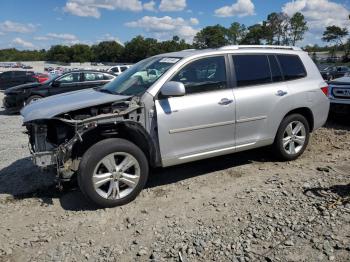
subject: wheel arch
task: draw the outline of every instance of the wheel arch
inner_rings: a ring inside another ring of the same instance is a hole
[[[314,116],[310,108],[306,107],[299,107],[301,108],[297,108],[290,111],[282,118],[282,120],[288,116],[294,114],[299,114],[305,117],[308,122],[309,126],[310,132],[312,132],[314,128]]]
[[[120,138],[125,139],[133,143],[141,149],[149,162],[150,166],[155,167],[160,165],[160,155],[158,147],[149,134],[142,125],[136,122],[130,121],[125,121],[115,124],[111,124],[103,125],[99,126],[92,130],[84,134],[82,137],[83,142],[77,142],[73,147],[72,154],[74,158],[80,157],[92,146],[98,142],[105,139],[110,138]]]

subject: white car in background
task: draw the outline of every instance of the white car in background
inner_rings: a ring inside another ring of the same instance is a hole
[[[118,66],[113,66],[108,69],[107,72],[110,72],[118,76],[119,75],[125,71],[133,65],[116,65]]]

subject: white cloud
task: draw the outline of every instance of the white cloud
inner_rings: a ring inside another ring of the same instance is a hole
[[[152,0],[151,1],[143,4],[143,8],[148,11],[156,11],[155,4],[156,6],[156,2]]]
[[[186,0],[161,0],[159,7],[159,10],[162,11],[168,11],[166,12],[173,11],[181,11],[185,9],[186,7]]]
[[[0,31],[0,36],[1,36],[6,34]]]
[[[215,10],[215,15],[221,17],[229,17],[236,16],[240,17],[249,16],[255,15],[255,7],[251,0],[238,0],[238,1],[230,6],[224,6],[220,8]]]
[[[28,41],[26,41],[21,38],[18,37],[14,39],[13,38],[12,43],[21,47],[30,49],[34,48],[34,47],[33,43],[32,43]]]
[[[199,31],[191,26],[199,23],[198,19],[192,17],[190,20],[186,20],[180,17],[174,18],[168,16],[160,17],[149,16],[145,16],[138,20],[129,22],[124,25],[135,28],[143,28],[146,32],[151,33],[156,37],[161,40],[168,39],[175,35],[177,35],[182,38],[189,42],[193,40],[194,35]]]
[[[192,25],[198,25],[199,24],[199,20],[196,18],[190,18],[190,21]]]
[[[332,25],[336,25],[341,27],[345,27],[349,25],[348,16],[350,11],[346,7],[341,4],[327,0],[298,0],[286,3],[281,10],[290,16],[297,12],[301,12],[305,17],[308,23],[309,28],[314,31],[321,31],[325,30],[325,27]]]
[[[282,7],[282,11],[290,16],[298,12],[302,13],[305,17],[309,31],[305,35],[304,40],[298,45],[303,46],[307,44],[316,43],[320,44],[324,43],[321,39],[322,35],[325,30],[327,26],[335,25],[341,27],[349,28],[349,22],[348,18],[350,11],[344,5],[328,0],[296,0],[294,1],[288,2]]]
[[[30,33],[35,31],[36,30],[36,26],[30,23],[28,24],[23,24],[7,20],[1,23],[0,24],[0,29],[3,31],[7,32],[26,33]]]
[[[93,17],[98,18],[101,16],[100,9],[115,10],[125,10],[137,12],[143,10],[142,2],[138,0],[68,0],[63,10],[67,12],[77,16],[88,17]]]
[[[34,37],[33,39],[39,41],[45,41],[50,40],[50,38],[45,36],[36,36],[38,37]]]
[[[68,41],[72,41],[77,40],[77,37],[75,35],[71,34],[64,33],[60,34],[54,33],[48,33],[47,36],[48,37],[52,39],[52,38],[55,39],[59,39]]]

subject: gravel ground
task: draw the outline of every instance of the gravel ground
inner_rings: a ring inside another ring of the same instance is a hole
[[[350,261],[350,122],[329,121],[325,127],[313,132],[309,147],[300,159],[292,162],[276,162],[266,149],[254,150],[170,168],[154,170],[146,188],[135,201],[125,206],[111,209],[97,209],[86,202],[80,191],[73,186],[61,192],[54,187],[52,175],[40,171],[31,164],[27,148],[27,138],[22,129],[20,116],[8,116],[0,108],[0,261],[233,261]]]

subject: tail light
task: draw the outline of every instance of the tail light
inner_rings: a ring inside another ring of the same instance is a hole
[[[322,92],[328,97],[329,93],[329,87],[327,86],[325,86],[321,88]]]

